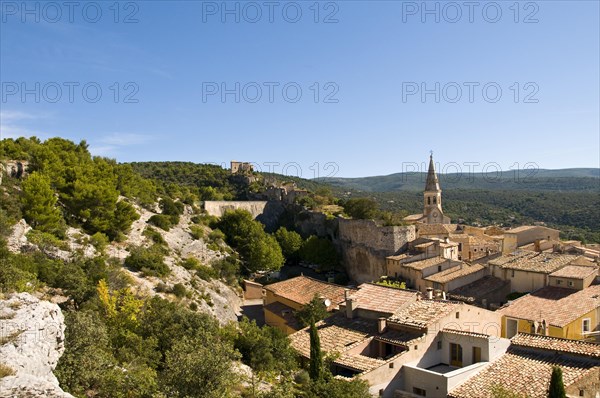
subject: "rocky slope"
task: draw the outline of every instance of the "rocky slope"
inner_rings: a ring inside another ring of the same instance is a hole
[[[27,293],[20,293],[7,297],[0,301],[0,364],[6,373],[13,373],[0,379],[0,397],[63,398],[74,398],[69,394],[64,392],[59,386],[58,381],[52,372],[55,368],[61,355],[64,351],[64,319],[59,307],[55,304],[40,300]]]
[[[187,270],[179,265],[180,261],[189,257],[197,258],[203,265],[209,265],[225,256],[222,251],[211,249],[203,238],[195,239],[192,235],[190,226],[194,225],[191,219],[194,215],[192,208],[187,205],[178,225],[165,232],[157,227],[153,229],[160,233],[168,248],[168,255],[164,258],[171,271],[170,275],[164,278],[144,277],[141,273],[122,268],[130,276],[138,293],[144,295],[159,295],[164,298],[175,298],[166,291],[176,284],[183,284],[190,294],[181,300],[183,304],[196,303],[198,310],[213,315],[223,324],[237,319],[242,303],[239,292],[219,280],[206,281],[196,276],[194,271]],[[7,238],[8,248],[13,252],[23,252],[35,250],[42,250],[50,257],[70,262],[76,252],[86,257],[93,257],[100,253],[89,243],[89,236],[76,228],[69,228],[65,247],[39,247],[28,240],[27,233],[32,230],[23,219],[13,227],[12,234]],[[149,246],[153,243],[144,234],[145,229],[153,227],[148,224],[149,218],[156,213],[136,206],[140,219],[134,222],[124,242],[114,242],[104,249],[105,254],[122,262],[129,255],[128,246]],[[212,230],[204,226],[206,236]],[[228,249],[225,244],[221,243],[222,250]]]

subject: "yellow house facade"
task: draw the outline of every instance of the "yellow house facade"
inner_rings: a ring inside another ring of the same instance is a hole
[[[501,333],[502,337],[510,338],[519,333],[530,333],[577,340],[597,340],[600,333],[600,285],[596,284],[579,291],[560,287],[549,286],[522,297],[508,304],[498,311],[502,316],[502,324]]]

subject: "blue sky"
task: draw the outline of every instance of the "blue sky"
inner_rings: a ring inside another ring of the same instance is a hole
[[[0,132],[3,138],[28,135],[87,140],[93,153],[126,161],[165,160],[223,163],[234,159],[254,162],[265,171],[275,161],[274,171],[282,172],[285,165],[299,164],[303,178],[334,174],[346,177],[388,174],[407,170],[413,162],[425,163],[431,149],[442,166],[452,164],[482,170],[488,165],[505,170],[530,163],[545,168],[598,167],[600,162],[599,1],[475,2],[471,10],[464,2],[343,1],[251,2],[152,1],[114,2],[78,2],[70,10],[61,2],[19,2],[0,1],[0,80],[2,84]],[[286,174],[300,174],[291,165]]]

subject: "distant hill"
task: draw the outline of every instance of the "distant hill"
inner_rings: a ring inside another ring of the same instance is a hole
[[[539,191],[598,191],[600,187],[600,169],[594,168],[574,168],[570,169],[550,170],[542,169],[531,171],[522,169],[518,174],[514,171],[504,171],[498,174],[477,172],[472,174],[461,173],[438,174],[439,180],[443,190],[463,189],[476,190],[516,190]],[[356,178],[340,178],[336,177],[319,179],[319,181],[340,189],[374,192],[422,191],[425,184],[426,173],[417,172],[397,173],[391,175]]]

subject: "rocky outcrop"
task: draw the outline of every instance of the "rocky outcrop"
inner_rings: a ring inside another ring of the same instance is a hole
[[[58,381],[52,372],[55,368],[61,355],[64,351],[64,318],[60,309],[57,305],[46,301],[41,301],[27,293],[19,293],[0,301],[0,364],[12,370],[14,374],[0,379],[0,398],[32,397],[61,398],[74,398],[69,394],[64,392],[59,386]]]

